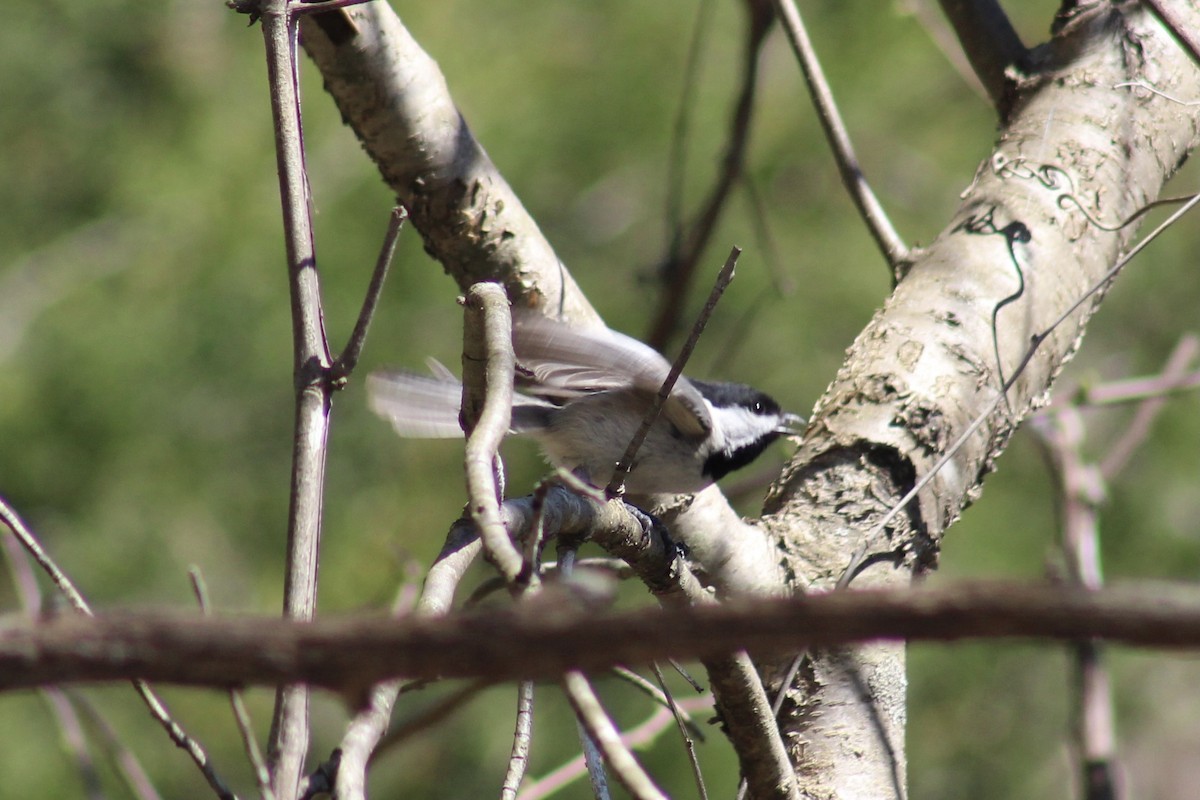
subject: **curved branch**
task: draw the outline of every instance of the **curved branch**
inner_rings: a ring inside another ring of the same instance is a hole
[[[511,422],[515,360],[511,338],[512,325],[508,300],[503,288],[495,283],[481,283],[471,287],[465,300],[463,366],[463,419],[468,431],[465,460],[470,515],[480,529],[485,551],[509,583],[515,581],[522,571],[523,559],[504,528],[499,513],[499,505],[503,491],[499,476],[498,450]]]

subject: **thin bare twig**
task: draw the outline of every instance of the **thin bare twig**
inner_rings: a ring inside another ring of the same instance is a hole
[[[890,222],[883,208],[865,179],[829,86],[796,6],[792,0],[772,0],[788,39],[798,59],[822,127],[831,146],[843,182],[876,243],[879,247],[894,275],[899,275],[908,256],[908,249]]]
[[[700,262],[737,183],[743,176],[759,73],[759,56],[771,26],[773,15],[765,4],[752,2],[744,4],[749,16],[743,59],[743,78],[730,123],[730,130],[719,174],[701,210],[685,230],[680,222],[671,219],[673,230],[667,253],[658,269],[662,287],[658,308],[646,340],[654,349],[663,350],[680,322],[680,317],[687,305],[685,301]],[[676,137],[686,136],[686,131],[677,128]],[[682,188],[668,190],[682,194]]]
[[[515,800],[527,769],[532,735],[534,695],[534,683],[530,681],[521,681],[518,687],[518,703],[513,743],[508,766],[500,794],[501,800]]]
[[[441,723],[478,696],[490,684],[480,681],[474,681],[453,691],[413,717],[397,724],[379,743],[375,750],[373,758],[396,747]]]
[[[559,791],[568,784],[580,778],[587,771],[581,754],[530,784],[518,795],[517,800],[541,800]],[[622,741],[630,748],[640,748],[654,741],[672,726],[673,718],[669,709],[664,706],[658,709],[645,720],[622,734]],[[685,711],[698,711],[711,708],[711,700],[707,698],[690,698],[680,702]]]
[[[89,605],[70,579],[42,547],[36,536],[25,524],[21,517],[6,500],[0,497],[0,518],[11,531],[24,549],[50,578],[61,595],[65,597],[76,611],[88,615],[93,613]],[[33,591],[35,597],[24,598],[29,602],[37,602],[32,608],[40,608],[40,597],[36,597],[36,584],[30,587],[28,578],[18,582],[18,587],[24,587],[22,591],[23,595]],[[15,569],[18,562],[14,559],[10,561]]]
[[[672,704],[664,690],[637,673],[625,667],[617,666],[613,671],[614,675],[640,690],[661,706],[668,709],[672,709]],[[678,709],[689,736],[704,742],[706,738],[703,730],[691,717],[677,701],[673,708]]]
[[[95,762],[89,750],[87,738],[73,703],[65,692],[55,687],[47,687],[39,692],[56,720],[61,742],[66,753],[74,762],[81,779],[84,796],[89,800],[104,800],[105,796]]]
[[[667,161],[665,216],[668,232],[674,242],[680,237],[682,229],[683,206],[690,125],[694,108],[694,98],[701,62],[699,57],[708,34],[715,4],[712,0],[700,0],[685,61],[684,72],[684,83],[674,123]]]
[[[656,662],[651,661],[651,666],[662,693],[667,702],[678,727],[695,779],[700,800],[708,800],[708,795],[702,772],[696,752],[695,743],[690,734],[684,715],[667,686],[661,670]]]
[[[345,346],[331,370],[331,378],[334,388],[342,388],[357,365],[389,269],[394,256],[401,229],[408,216],[406,209],[401,205],[391,211],[388,228],[356,324]]]
[[[728,734],[756,796],[764,798],[794,798],[797,787],[793,770],[758,674],[745,651],[730,655],[709,656],[701,659],[723,710]],[[596,526],[592,531],[592,540],[611,553],[622,557],[659,599],[664,608],[678,610],[717,606],[716,602],[703,588],[687,566],[678,559],[676,549],[668,546],[653,529],[648,536],[638,524],[634,536],[620,532],[617,525]],[[648,659],[627,659],[627,661],[644,661]],[[614,501],[608,508],[621,504]]]
[[[1109,449],[1099,466],[1101,475],[1107,480],[1112,480],[1124,467],[1133,453],[1144,441],[1158,415],[1165,405],[1167,398],[1163,395],[1143,399],[1123,435]],[[1200,351],[1200,339],[1192,333],[1181,337],[1160,374],[1162,385],[1171,385],[1179,381],[1191,367]]]
[[[576,722],[583,760],[595,800],[611,800],[603,754],[595,733],[578,709],[576,709]],[[565,579],[573,577],[578,544],[573,538],[560,536],[557,543],[557,553],[560,572]],[[579,672],[587,692],[591,691],[590,682]],[[570,701],[571,692],[564,677],[562,685]]]
[[[236,798],[212,766],[203,747],[185,731],[170,715],[162,701],[146,681],[133,679],[132,684],[155,720],[160,724],[174,743],[191,757],[215,793],[223,800]],[[92,609],[77,588],[41,546],[36,537],[6,500],[0,497],[0,518],[39,565],[51,578],[59,592],[64,595],[77,611],[88,617],[94,617]]]
[[[978,75],[973,69],[962,44],[956,37],[943,12],[934,7],[932,0],[903,0],[899,7],[904,11],[912,14],[929,36],[933,43],[968,87],[982,98],[988,98],[988,93]]]
[[[98,774],[75,708],[65,693],[57,687],[48,687],[39,692],[55,717],[63,744],[76,763],[86,794],[90,798],[102,797]],[[42,612],[42,596],[34,571],[27,559],[27,554],[14,537],[0,536],[0,544],[5,552],[6,560],[20,607],[30,616],[36,618]]]
[[[1098,590],[1103,584],[1099,553],[1098,508],[1104,499],[1105,490],[1096,465],[1085,462],[1081,449],[1085,436],[1082,418],[1077,409],[1068,408],[1036,419],[1034,425],[1047,449],[1058,478],[1062,522],[1061,527],[1062,548],[1071,582],[1087,590]],[[1113,800],[1116,796],[1116,746],[1110,681],[1100,642],[1085,638],[1073,644],[1075,737],[1078,747],[1079,767],[1084,797],[1088,800]]]
[[[640,448],[687,363],[717,303],[732,279],[741,250],[735,246],[731,250],[717,278],[704,307],[698,316],[690,334],[639,427],[619,462],[605,491],[608,497],[618,497]]]
[[[1062,523],[1062,546],[1070,580],[1086,589],[1095,590],[1103,586],[1099,537],[1099,507],[1106,498],[1106,484],[1115,478],[1145,438],[1166,400],[1160,393],[1143,400],[1129,425],[1098,464],[1086,460],[1082,452],[1085,432],[1082,416],[1077,408],[1061,408],[1034,418],[1034,428],[1041,436],[1058,477]],[[1086,800],[1111,800],[1119,796],[1119,788],[1116,739],[1110,677],[1105,662],[1102,643],[1087,638],[1074,644],[1074,671],[1076,688],[1075,723],[1081,784]],[[1182,336],[1156,381],[1161,386],[1173,386],[1190,367],[1200,347],[1195,335]]]
[[[270,783],[270,774],[257,743],[248,710],[245,705],[241,690],[232,689],[228,692],[231,708],[247,758],[253,769],[262,800],[274,800],[274,795]],[[189,578],[195,598],[202,613],[206,615],[210,614],[211,608],[206,583],[198,566],[191,566],[188,571]]]
[[[99,740],[109,760],[115,764],[118,772],[131,795],[139,800],[163,800],[137,757],[123,741],[120,735],[87,697],[81,693],[75,692],[66,693],[75,707],[87,718],[89,726],[99,734]]]
[[[606,762],[623,787],[637,800],[666,800],[666,796],[654,783],[622,741],[619,732],[601,705],[585,675],[581,672],[573,670],[563,675],[562,684],[565,693],[581,724],[585,728],[589,738],[600,748]]]
[[[1169,381],[1164,380],[1161,375],[1105,382],[1097,386],[1081,387],[1074,396],[1058,402],[1052,402],[1049,410],[1057,410],[1064,406],[1073,404],[1083,408],[1096,408],[1141,402],[1154,397],[1163,397],[1200,388],[1200,371],[1192,371]]]

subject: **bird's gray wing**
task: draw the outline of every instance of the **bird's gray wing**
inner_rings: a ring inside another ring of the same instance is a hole
[[[369,406],[374,413],[390,422],[399,436],[413,438],[456,438],[464,435],[459,422],[462,388],[458,381],[401,371],[373,372],[366,380]]]
[[[513,341],[517,362],[533,373],[537,386],[528,391],[547,397],[567,397],[581,393],[630,388],[657,395],[671,368],[664,357],[642,342],[607,328],[576,328],[534,312],[513,309]],[[663,406],[663,414],[685,435],[700,436],[711,431],[712,421],[705,402],[698,389],[681,375]]]
[[[373,412],[390,422],[398,435],[408,438],[457,438],[464,435],[459,419],[463,387],[461,383],[444,365],[431,359],[429,363],[433,377],[406,371],[385,371],[372,373],[367,379],[368,403]],[[509,432],[516,434],[538,432],[547,426],[555,406],[537,398],[528,397],[518,393],[514,395]]]

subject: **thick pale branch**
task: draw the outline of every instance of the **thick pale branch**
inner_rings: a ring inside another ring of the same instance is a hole
[[[1014,88],[1016,100],[995,150],[981,166],[945,230],[914,261],[895,291],[850,349],[847,360],[821,401],[793,463],[768,501],[765,524],[778,531],[791,571],[816,584],[838,579],[861,540],[876,540],[860,579],[901,585],[934,562],[941,537],[979,490],[1023,415],[1040,405],[1066,362],[1074,353],[1102,294],[1086,295],[1092,286],[1108,286],[1123,252],[1131,251],[1138,212],[1159,197],[1164,183],[1200,139],[1193,113],[1157,94],[1121,97],[1122,86],[1140,80],[1169,95],[1191,97],[1200,93],[1200,71],[1165,30],[1136,4],[1082,4],[1050,43],[1037,50],[1036,73],[1025,74]],[[792,752],[800,774],[815,780],[802,788],[815,795],[859,792],[874,797],[902,796],[894,767],[903,748],[903,649],[882,656],[873,647],[850,674],[820,653],[812,661],[815,677],[796,690],[798,702],[785,706],[781,721],[787,739],[806,743]],[[917,482],[929,478],[919,495],[877,535],[877,524]],[[869,791],[860,786],[869,764],[877,778]],[[874,697],[864,703],[863,680]],[[1033,336],[1040,348],[1029,358]]]
[[[512,298],[532,298],[575,322],[597,322],[596,315],[519,199],[473,136],[455,105],[437,63],[422,50],[387,3],[378,2],[303,17],[301,24],[304,46],[323,75],[326,88],[422,235],[427,251],[441,262],[463,290],[480,281],[503,282]]]

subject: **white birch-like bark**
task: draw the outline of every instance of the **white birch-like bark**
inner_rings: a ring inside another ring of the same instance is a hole
[[[808,436],[768,500],[766,521],[787,553],[791,571],[818,586],[833,584],[868,531],[996,400],[1003,380],[1012,378],[1035,336],[1039,336],[1108,272],[1133,240],[1136,224],[1119,227],[1159,195],[1165,182],[1198,143],[1197,111],[1150,91],[1121,84],[1139,80],[1175,98],[1200,99],[1200,70],[1169,33],[1137,4],[1093,4],[1062,21],[1053,41],[1031,52],[1031,73],[1014,77],[1012,114],[948,226],[915,261],[894,292],[856,341],[837,376],[821,400]],[[876,798],[904,797],[904,670],[901,646],[818,653],[804,664],[781,721],[807,797]],[[945,530],[975,498],[1021,418],[1044,401],[1055,377],[1075,352],[1103,292],[1098,293],[1048,335],[1000,405],[906,510],[893,521],[871,552],[895,555],[870,565],[856,585],[896,585],[933,566]],[[1200,22],[1194,3],[1187,6],[1190,25]]]

